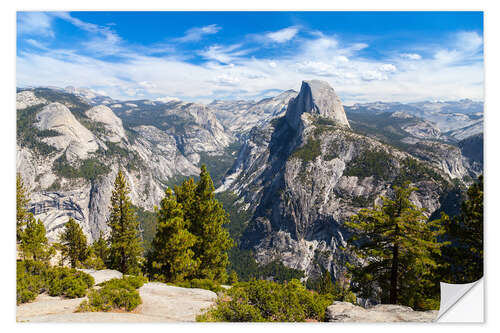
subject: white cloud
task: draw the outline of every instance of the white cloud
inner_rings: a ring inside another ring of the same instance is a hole
[[[44,50],[48,50],[48,48],[42,43],[36,40],[32,39],[25,39],[24,41],[33,46],[39,49]]]
[[[172,101],[176,102],[180,101],[180,99],[176,97],[166,96],[164,97],[160,97],[155,99],[155,101],[164,102],[162,103],[174,102]]]
[[[385,72],[396,72],[397,70],[397,68],[392,64],[384,64],[379,67],[379,69],[380,71]]]
[[[414,49],[431,56],[423,58],[417,53],[397,53],[393,58],[379,60],[362,57],[358,51],[367,48],[368,44],[341,42],[338,38],[318,33],[311,38],[298,40],[293,53],[269,58],[248,56],[252,50],[246,47],[245,41],[231,45],[213,45],[196,53],[208,62],[192,64],[181,57],[154,57],[147,47],[128,49],[120,42],[114,46],[122,48],[123,59],[114,62],[83,55],[76,50],[62,49],[39,53],[32,51],[20,52],[17,59],[17,75],[18,85],[88,86],[105,90],[107,95],[119,99],[141,96],[152,99],[173,97],[188,101],[209,101],[216,98],[253,98],[273,89],[299,89],[302,80],[320,78],[331,84],[345,103],[362,102],[379,100],[408,102],[429,99],[458,99],[462,98],[483,99],[483,66],[482,57],[479,53],[482,45],[474,35],[456,35],[438,49],[433,45],[428,46],[416,45]],[[467,41],[467,47],[457,49],[457,43],[461,39]],[[98,35],[102,37],[106,34],[100,30]],[[89,30],[95,27],[83,25]]]
[[[456,39],[456,48],[460,50],[472,52],[478,51],[481,48],[483,44],[483,39],[480,35],[475,32],[469,32],[465,31],[457,34]]]
[[[18,33],[27,35],[49,37],[53,37],[54,33],[52,29],[52,16],[46,13],[42,12],[17,12],[17,29]]]
[[[273,32],[272,32],[265,34],[266,38],[278,43],[283,43],[288,41],[292,39],[298,32],[298,28],[296,27],[289,27]]]
[[[195,42],[200,40],[204,37],[203,36],[217,33],[221,28],[215,24],[212,24],[207,26],[201,27],[194,27],[186,31],[184,36],[176,39],[175,40],[179,42]]]
[[[404,58],[412,60],[420,60],[422,58],[421,55],[414,53],[404,53],[400,55],[403,59]]]
[[[251,50],[244,50],[240,49],[243,44],[235,44],[227,46],[213,45],[209,47],[205,50],[198,53],[200,55],[204,58],[210,60],[215,60],[219,62],[229,64],[234,60],[239,57],[247,54]]]

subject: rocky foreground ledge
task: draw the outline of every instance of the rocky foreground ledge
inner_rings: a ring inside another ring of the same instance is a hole
[[[415,311],[409,307],[400,305],[380,304],[366,309],[360,306],[353,305],[352,303],[342,302],[335,302],[327,308],[325,316],[328,322],[412,322],[433,322],[437,317],[439,311]]]
[[[61,297],[52,297],[45,294],[39,295],[35,301],[17,306],[16,317],[17,322],[87,322],[91,323],[102,322],[195,322],[196,316],[215,303],[217,296],[214,292],[208,290],[192,288],[182,288],[154,282],[145,284],[138,290],[143,303],[131,312],[84,312],[78,313],[74,312],[85,298],[68,299]],[[110,270],[97,271],[85,270],[88,274],[92,275],[97,283],[121,277],[121,272]]]

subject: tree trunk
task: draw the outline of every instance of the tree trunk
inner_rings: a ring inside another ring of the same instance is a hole
[[[390,288],[390,299],[389,303],[392,304],[397,304],[398,296],[398,288],[397,284],[398,278],[398,273],[399,257],[398,259],[399,251],[399,247],[397,243],[396,243],[393,248],[393,255],[392,262]]]

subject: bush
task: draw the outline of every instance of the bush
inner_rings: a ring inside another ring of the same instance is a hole
[[[257,280],[235,284],[231,289],[227,290],[225,297],[219,298],[215,306],[205,313],[197,317],[197,321],[225,321],[238,322],[261,321],[284,322],[300,322],[308,320],[315,320],[322,321],[324,318],[326,307],[332,304],[333,298],[329,295],[322,295],[309,291],[301,284],[299,280],[294,279],[288,283],[280,284],[274,282],[262,280]]]
[[[47,264],[30,260],[17,261],[16,278],[16,300],[17,304],[33,301],[40,293],[46,290],[46,283],[48,270],[49,268]]]
[[[101,288],[97,290],[95,289],[90,290],[88,296],[88,300],[82,302],[77,311],[80,312],[85,312],[110,311],[116,309],[131,311],[137,307],[142,301],[138,292],[136,289],[142,286],[147,280],[141,276],[128,276],[121,279],[112,279],[100,284]]]
[[[94,285],[94,278],[88,274],[78,271],[75,269],[64,267],[56,267],[51,269],[48,275],[48,292],[50,296],[65,296],[71,298],[84,297],[88,288]]]
[[[17,283],[16,287],[17,295],[17,304],[29,302],[33,300],[41,293],[47,291],[50,296],[63,296],[71,298],[81,297],[85,296],[87,289],[95,284],[93,277],[85,273],[72,269],[64,267],[50,267],[48,264],[29,260],[17,262]]]
[[[209,290],[216,292],[224,291],[226,289],[222,288],[219,284],[210,279],[191,279],[193,280],[189,280],[181,282],[176,283],[177,286],[187,288],[197,288]]]

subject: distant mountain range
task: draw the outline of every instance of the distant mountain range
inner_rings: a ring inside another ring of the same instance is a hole
[[[379,196],[391,193],[391,185],[410,180],[420,189],[413,199],[418,206],[427,208],[429,216],[444,211],[456,213],[464,188],[483,171],[483,103],[466,100],[451,102],[391,103],[376,102],[344,106],[332,87],[320,80],[303,81],[300,93],[292,90],[258,101],[214,101],[206,105],[175,100],[163,101],[139,100],[119,101],[83,88],[24,88],[17,91],[17,168],[31,191],[32,211],[45,222],[50,241],[55,241],[69,215],[78,221],[89,238],[96,239],[100,230],[105,230],[112,185],[118,169],[122,168],[130,185],[132,202],[143,212],[151,211],[163,196],[165,187],[177,184],[186,177],[198,175],[200,164],[206,164],[216,184],[218,196],[224,199],[225,208],[233,212],[231,228],[242,249],[250,250],[261,264],[279,260],[289,267],[303,270],[309,275],[317,275],[324,267],[336,275],[345,260],[352,260],[341,249],[348,235],[342,223],[362,207],[370,206]],[[154,226],[142,224],[146,234]]]

